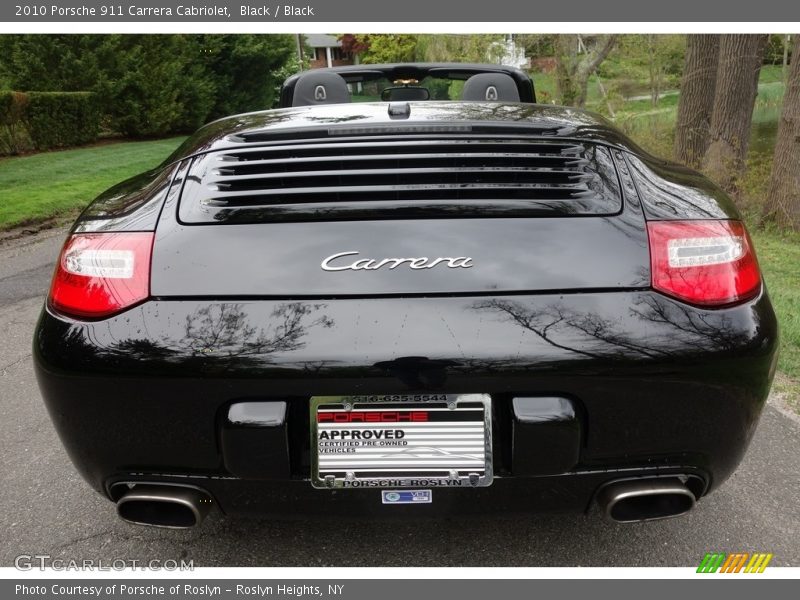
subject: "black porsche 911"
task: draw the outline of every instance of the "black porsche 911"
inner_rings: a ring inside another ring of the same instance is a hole
[[[189,528],[215,508],[229,515],[415,515],[511,511],[590,511],[595,506],[614,521],[637,521],[681,515],[733,473],[748,446],[769,390],[775,366],[778,329],[749,236],[728,196],[701,174],[646,154],[601,117],[577,109],[537,104],[531,80],[520,70],[487,64],[363,65],[310,71],[288,78],[281,91],[282,108],[233,116],[205,125],[160,166],[105,191],[77,220],[63,247],[33,344],[39,386],[59,435],[80,473],[132,523]]]

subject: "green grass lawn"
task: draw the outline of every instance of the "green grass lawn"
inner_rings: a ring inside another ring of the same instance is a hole
[[[616,115],[614,120],[620,122],[649,117],[655,114],[662,114],[674,122],[680,96],[675,89],[665,91],[654,107],[649,97],[636,100],[624,100],[621,104],[618,97],[614,102]],[[783,97],[784,87],[781,65],[764,65],[760,71],[758,96],[756,102],[756,110],[772,107],[779,108]],[[539,102],[550,103],[557,98],[557,88],[554,73],[537,73],[531,73]],[[608,111],[605,100],[600,91],[596,77],[592,76],[588,82],[586,108],[606,115]],[[636,94],[637,98],[648,94],[645,82],[641,82],[643,91]],[[613,81],[604,80],[605,89],[609,90]]]
[[[781,65],[763,65],[760,71],[760,75],[759,79],[760,83],[764,83],[783,82],[784,78],[784,73]]]
[[[781,337],[779,365],[780,371],[800,383],[800,235],[756,230],[752,234],[762,272],[779,321]]]
[[[28,156],[0,159],[0,230],[24,224],[40,222],[56,216],[70,214],[83,208],[102,191],[127,178],[158,165],[184,140],[183,136],[161,140],[140,142],[119,142],[68,150],[42,153]]]

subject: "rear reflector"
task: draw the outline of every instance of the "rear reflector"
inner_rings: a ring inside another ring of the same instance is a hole
[[[150,260],[154,233],[145,232],[123,233],[78,234],[69,237],[62,250],[54,276],[48,301],[54,311],[79,318],[103,318],[124,310],[146,299],[149,295]]]
[[[708,306],[722,306],[744,301],[753,297],[759,292],[761,281],[759,269],[750,238],[743,224],[737,221],[664,221],[648,222],[651,262],[652,286],[660,292],[695,305]]]

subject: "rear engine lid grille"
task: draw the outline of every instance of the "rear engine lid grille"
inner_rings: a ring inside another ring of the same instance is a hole
[[[428,136],[410,135],[324,138],[233,149],[196,157],[182,195],[179,218],[186,223],[243,223],[384,218],[431,218],[451,216],[478,217],[611,215],[621,210],[621,198],[616,172],[609,152],[605,147],[587,143],[528,137],[502,137],[470,134]]]

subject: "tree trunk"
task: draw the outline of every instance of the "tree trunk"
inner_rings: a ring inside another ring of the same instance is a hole
[[[789,77],[788,76],[789,52],[789,48],[791,40],[791,36],[787,34],[783,36],[783,50],[782,73],[782,78],[785,85]]]
[[[608,35],[598,42],[592,52],[587,52],[584,59],[579,63],[577,71],[577,82],[579,87],[578,106],[583,108],[586,101],[589,77],[596,71],[599,66],[606,58],[615,45],[617,37],[616,35]]]
[[[611,103],[607,92],[599,76],[595,73],[596,78],[599,90],[606,104],[607,109],[611,118],[614,119],[616,116],[615,112]]]
[[[709,143],[709,132],[715,92],[719,52],[720,35],[708,34],[688,35],[684,69],[681,82],[675,140],[675,155],[677,160],[693,168],[699,167]]]
[[[758,87],[758,79],[768,36],[758,35],[731,34],[721,36],[714,103],[710,129],[710,142],[703,161],[703,168],[707,175],[728,192],[735,194],[737,190],[737,181],[744,171],[749,141],[753,109]]]
[[[575,105],[578,94],[575,77],[578,49],[578,37],[575,35],[557,35],[555,41],[556,59],[556,75],[557,93],[560,104],[567,106]]]
[[[779,125],[771,175],[764,210],[764,217],[784,227],[800,232],[800,36],[795,35],[792,57]]]
[[[656,38],[656,34],[649,34],[646,36],[647,42],[647,49],[649,56],[648,64],[650,88],[651,104],[653,108],[657,107],[660,97],[663,74],[663,67],[659,56]]]
[[[557,35],[555,42],[556,55],[557,61],[556,68],[557,90],[561,105],[584,107],[586,102],[588,82],[590,76],[606,58],[616,42],[616,35],[603,36],[595,45],[594,49],[580,56],[578,55],[579,45],[583,43],[579,35]]]

